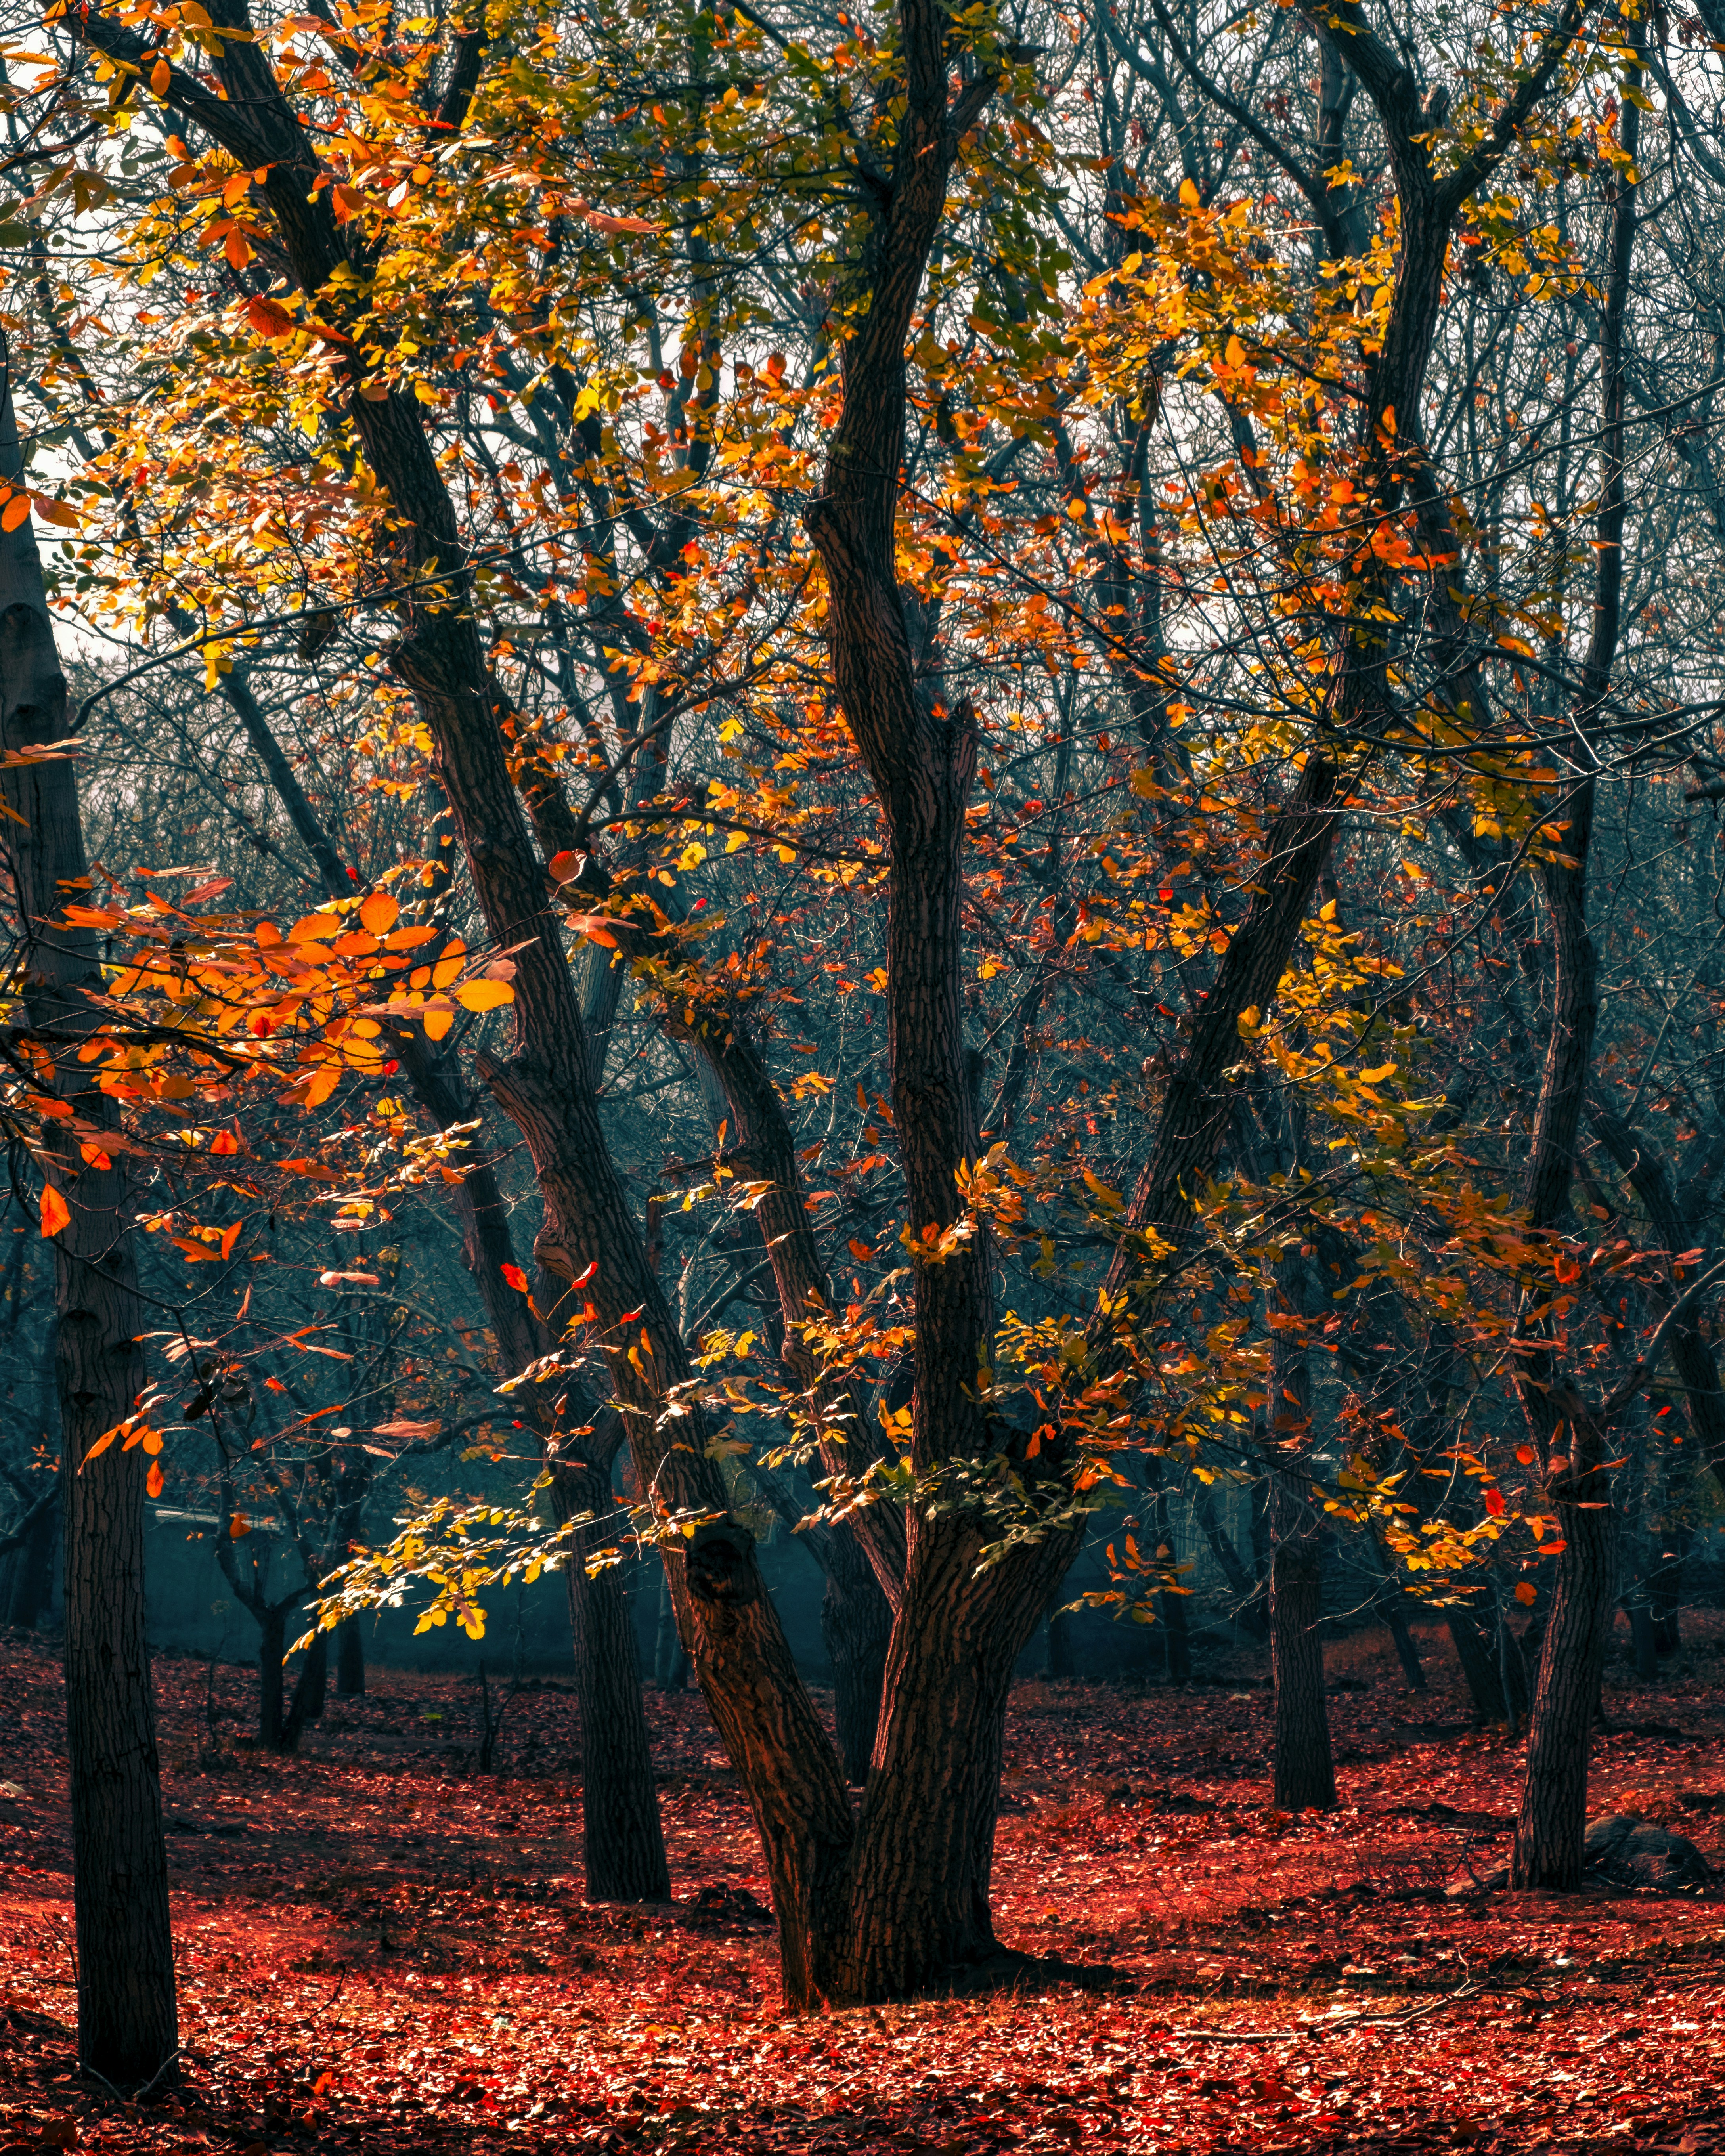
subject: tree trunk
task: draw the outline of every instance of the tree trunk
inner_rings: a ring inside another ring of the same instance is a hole
[[[676,1693],[686,1689],[689,1673],[689,1658],[679,1632],[668,1578],[661,1573],[660,1598],[655,1656],[655,1681],[662,1691]]]
[[[261,1612],[253,1611],[259,1626],[258,1656],[260,1683],[258,1743],[262,1748],[275,1753],[283,1750],[285,1714],[284,1661],[286,1636],[286,1614],[284,1609],[269,1606]]]
[[[1190,1634],[1186,1597],[1177,1584],[1160,1590],[1157,1597],[1157,1613],[1160,1621],[1165,1678],[1171,1685],[1189,1682],[1192,1672]],[[1152,1502],[1152,1531],[1159,1563],[1166,1567],[1171,1579],[1179,1563],[1168,1491],[1164,1486],[1157,1489]]]
[[[1447,1625],[1474,1706],[1476,1719],[1485,1726],[1525,1727],[1530,1709],[1524,1660],[1518,1644],[1505,1628],[1503,1640],[1480,1611],[1471,1606],[1452,1604],[1445,1612]],[[1508,1691],[1505,1687],[1505,1670],[1508,1674]]]
[[[56,1338],[65,1594],[64,1653],[77,1956],[79,2064],[121,2089],[172,2077],[178,2035],[159,1771],[144,1608],[145,1452],[115,1443],[92,1459],[96,1442],[131,1414],[143,1383],[144,1312],[136,1299],[125,1154],[116,1147],[110,1167],[85,1164],[74,1125],[49,1117],[41,1133],[49,1182],[71,1214],[54,1237]],[[87,928],[42,932],[72,894],[89,888],[74,766],[51,761],[0,774],[0,796],[8,808],[6,843],[24,947],[15,952],[32,1027],[63,1036],[100,1029],[97,999],[105,993],[96,943]],[[57,654],[31,521],[0,534],[0,748],[52,743],[67,734],[67,690]],[[114,1105],[79,1075],[91,1069],[63,1051],[51,1086],[90,1139],[116,1127]],[[0,478],[24,485],[6,349],[0,341]]]
[[[366,1691],[366,1664],[364,1636],[358,1616],[346,1619],[337,1629],[338,1654],[336,1686],[338,1696],[344,1697],[362,1697]]]
[[[1586,1817],[1589,1753],[1615,1597],[1615,1516],[1599,1432],[1578,1416],[1574,1426],[1575,1461],[1571,1474],[1554,1480],[1552,1491],[1565,1546],[1559,1557],[1530,1727],[1524,1787],[1510,1868],[1510,1884],[1517,1889],[1572,1890],[1581,1884]]]
[[[1658,1676],[1656,1621],[1642,1583],[1636,1583],[1624,1606],[1630,1622],[1632,1652],[1637,1680],[1648,1683],[1657,1682]]]
[[[826,1583],[821,1615],[823,1639],[834,1668],[835,1723],[847,1781],[857,1787],[866,1783],[875,1746],[893,1614],[863,1544],[840,1525],[827,1541]]]
[[[321,1628],[315,1632],[298,1673],[291,1701],[283,1720],[280,1749],[289,1753],[295,1751],[306,1727],[321,1719],[327,1696],[329,1634]]]
[[[1679,1612],[1682,1603],[1684,1576],[1693,1532],[1686,1523],[1680,1522],[1661,1530],[1647,1584],[1655,1625],[1656,1651],[1662,1656],[1676,1652],[1680,1646]]]
[[[1047,1651],[1045,1674],[1050,1681],[1071,1681],[1076,1675],[1071,1634],[1071,1613],[1060,1605],[1063,1599],[1062,1591],[1058,1589],[1047,1619]]]
[[[1272,1549],[1270,1590],[1271,1636],[1275,1703],[1273,1802],[1278,1810],[1332,1809],[1337,1801],[1325,1692],[1321,1631],[1323,1544],[1319,1523],[1307,1497],[1279,1475],[1272,1473],[1270,1521]]]
[[[3,1596],[0,1596],[0,1621],[28,1630],[35,1629],[51,1598],[53,1565],[60,1532],[60,1507],[54,1491],[54,1501],[33,1508],[22,1532],[19,1546],[10,1554]]]
[[[589,1577],[583,1561],[604,1539],[591,1529],[576,1533],[566,1571],[573,1645],[573,1671],[581,1724],[583,1790],[583,1851],[586,1899],[594,1902],[662,1902],[670,1899],[670,1885],[641,1691],[636,1640],[621,1564],[611,1564]],[[602,1517],[612,1510],[610,1467],[619,1435],[614,1425],[608,1442],[595,1435],[569,1440],[588,1449],[583,1466],[561,1462],[554,1469],[553,1502],[560,1519],[586,1512]]]

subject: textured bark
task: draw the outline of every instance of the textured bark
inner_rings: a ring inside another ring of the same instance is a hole
[[[295,1751],[306,1728],[321,1719],[327,1697],[329,1634],[321,1629],[315,1633],[297,1672],[294,1692],[284,1718],[281,1749],[287,1752]]]
[[[143,1568],[145,1454],[114,1445],[90,1460],[95,1441],[131,1413],[145,1374],[137,1339],[147,1321],[136,1294],[124,1152],[106,1169],[84,1164],[72,1125],[48,1118],[41,1140],[48,1179],[69,1205],[71,1222],[55,1238],[56,1381],[60,1406],[67,1697],[80,2065],[122,2087],[171,2076],[178,2041],[159,1773],[145,1623]],[[63,1041],[96,1023],[90,999],[105,991],[96,946],[89,932],[46,929],[88,875],[74,766],[55,762],[0,775],[0,796],[12,813],[1,840],[26,944],[22,963],[31,1026]],[[68,703],[28,518],[0,539],[0,747],[47,743],[66,736]],[[115,1128],[114,1106],[81,1079],[82,1066],[62,1046],[42,1090],[54,1091],[91,1136]],[[0,477],[23,483],[8,357],[0,345]]]

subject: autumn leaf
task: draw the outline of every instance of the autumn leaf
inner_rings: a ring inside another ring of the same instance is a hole
[[[151,1498],[160,1497],[165,1487],[165,1474],[159,1460],[153,1460],[146,1474],[146,1485],[147,1493]]]
[[[70,1224],[71,1215],[65,1198],[51,1184],[45,1184],[41,1196],[40,1207],[41,1233],[46,1237],[58,1236]]]
[[[470,1012],[484,1013],[506,1005],[514,1001],[514,990],[507,980],[483,978],[464,983],[454,990],[455,1001]]]
[[[523,1269],[515,1263],[504,1263],[500,1269],[507,1283],[519,1292],[529,1292],[530,1284]]]

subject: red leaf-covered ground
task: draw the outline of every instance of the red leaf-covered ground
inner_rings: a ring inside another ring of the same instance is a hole
[[[164,2100],[129,2106],[76,2080],[69,2030],[73,1949],[59,1677],[51,1647],[10,1636],[1,1719],[0,1960],[0,2156],[8,2149],[326,2151],[893,2151],[1725,2150],[1725,1901],[1442,1895],[1445,1884],[1502,1858],[1518,1792],[1517,1748],[1470,1730],[1452,1657],[1430,1634],[1430,1692],[1405,1694],[1385,1643],[1359,1638],[1331,1650],[1333,1718],[1343,1810],[1291,1820],[1266,1810],[1267,1695],[1251,1656],[1211,1663],[1212,1682],[1180,1692],[1024,1685],[1014,1697],[996,1886],[1002,1938],[1033,1952],[1113,1966],[1118,1983],[794,2017],[780,2010],[764,1886],[745,1805],[698,1697],[649,1697],[677,1899],[664,1910],[587,1907],[579,1896],[578,1744],[567,1692],[541,1687],[511,1702],[494,1774],[469,1771],[480,1721],[473,1681],[373,1672],[369,1697],[336,1702],[300,1758],[267,1758],[238,1743],[254,1707],[248,1671],[215,1671],[189,1661],[158,1664],[185,2051],[182,2087]],[[1636,1810],[1674,1825],[1725,1862],[1725,1623],[1703,1616],[1659,1690],[1608,1683],[1592,1810]]]

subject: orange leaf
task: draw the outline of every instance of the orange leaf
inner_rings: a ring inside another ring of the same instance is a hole
[[[487,1012],[513,1002],[514,991],[506,981],[496,979],[477,979],[463,983],[454,990],[454,1001],[470,1012]]]
[[[80,1157],[86,1164],[103,1169],[111,1168],[112,1164],[110,1157],[100,1145],[89,1142],[80,1143]]]
[[[243,1223],[236,1222],[223,1232],[219,1246],[221,1257],[224,1260],[228,1258],[241,1232]]]
[[[860,1262],[870,1261],[875,1254],[871,1249],[864,1243],[854,1238],[849,1240],[848,1247],[852,1255]]]
[[[152,1460],[146,1476],[146,1491],[151,1497],[160,1497],[165,1487],[165,1475],[159,1460]]]
[[[261,337],[270,340],[292,335],[298,326],[291,314],[277,302],[264,297],[253,297],[246,300],[244,311],[253,329]]]
[[[231,1517],[229,1526],[230,1538],[235,1541],[251,1531],[251,1523],[248,1517],[242,1513],[235,1512]]]
[[[372,935],[381,937],[393,927],[399,914],[399,906],[396,900],[387,893],[377,892],[368,896],[359,909],[359,918],[362,926]]]
[[[30,500],[27,494],[20,492],[13,495],[0,512],[0,531],[9,533],[18,529],[29,516]]]
[[[1537,1600],[1538,1590],[1531,1583],[1523,1581],[1517,1584],[1514,1591],[1516,1599],[1524,1605],[1531,1605]]]
[[[509,1285],[518,1291],[525,1293],[529,1291],[529,1283],[524,1270],[518,1265],[512,1263],[505,1263],[501,1269],[503,1276]]]
[[[59,1235],[69,1224],[71,1217],[69,1207],[63,1195],[52,1184],[44,1186],[40,1205],[41,1231],[44,1236],[51,1237]]]
[[[237,1155],[240,1150],[239,1140],[230,1132],[222,1131],[217,1132],[212,1141],[209,1149],[213,1154],[224,1156]]]

